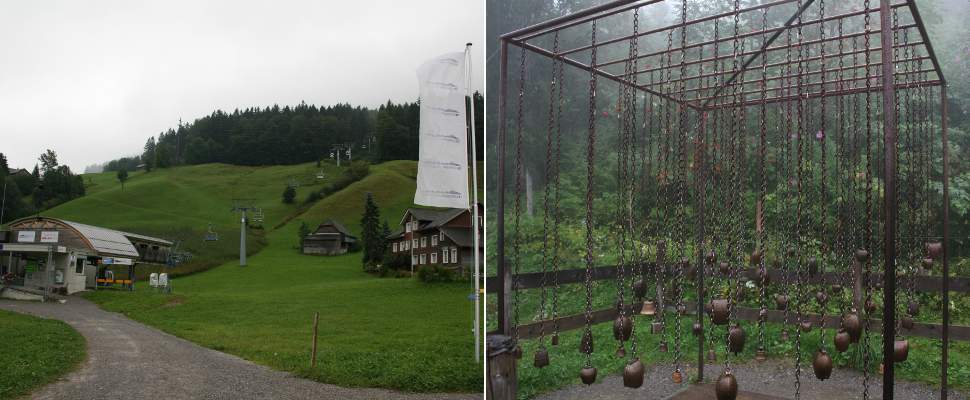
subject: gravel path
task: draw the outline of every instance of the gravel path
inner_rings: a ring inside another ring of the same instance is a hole
[[[380,389],[345,388],[304,379],[249,362],[240,358],[203,347],[133,321],[122,315],[104,311],[91,302],[78,297],[70,297],[65,304],[8,301],[0,300],[1,309],[65,321],[86,338],[88,358],[78,370],[67,375],[58,381],[35,392],[31,397],[35,399],[242,399],[375,399],[400,400],[481,399],[482,394],[409,394]]]
[[[637,389],[624,388],[621,375],[608,376],[600,382],[590,386],[574,385],[553,392],[538,396],[539,400],[618,400],[635,399],[639,400],[664,399],[676,392],[680,387],[672,383],[670,376],[673,370],[671,365],[647,367],[644,387]],[[732,366],[739,383],[740,390],[773,395],[788,398],[794,398],[795,381],[792,361],[770,360],[762,363],[754,362]],[[807,400],[827,400],[862,399],[862,373],[854,370],[840,369],[833,371],[832,377],[825,381],[820,381],[815,378],[810,367],[803,371],[801,382],[801,398]],[[912,400],[939,399],[940,390],[928,384],[897,381],[894,394],[895,399]],[[876,376],[870,383],[870,399],[882,399],[882,380]],[[715,379],[722,369],[719,365],[706,365],[705,374],[708,380]],[[967,399],[966,395],[951,390],[948,399],[963,400]],[[687,371],[692,374],[696,371],[696,367]],[[712,391],[711,398],[715,398]]]

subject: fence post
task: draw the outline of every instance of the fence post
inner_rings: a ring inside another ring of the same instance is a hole
[[[517,375],[516,366],[517,360],[513,352],[515,344],[511,337],[497,334],[488,335],[487,342],[487,368],[488,378],[486,391],[488,400],[517,400]]]
[[[311,368],[315,368],[317,361],[317,344],[318,330],[319,316],[319,312],[315,312],[314,318],[313,329],[313,336],[311,356]]]

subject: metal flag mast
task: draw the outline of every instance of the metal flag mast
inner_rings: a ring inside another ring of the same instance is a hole
[[[471,156],[469,162],[472,172],[472,201],[470,207],[473,219],[473,238],[474,270],[473,274],[474,286],[474,319],[473,323],[475,362],[481,362],[480,319],[480,258],[479,249],[480,244],[479,229],[478,191],[477,180],[477,149],[475,123],[475,97],[470,93],[471,65],[471,59],[470,54],[472,43],[468,42],[465,50],[466,64],[466,93],[470,101],[470,116],[469,120],[470,130]]]

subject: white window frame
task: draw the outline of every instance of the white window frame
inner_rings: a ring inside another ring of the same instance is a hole
[[[420,247],[422,248],[426,248],[427,246],[427,237],[421,237],[420,240]]]
[[[443,231],[440,231],[439,234],[439,240],[443,241],[445,238]]]
[[[426,254],[421,253],[419,259],[419,265],[423,265],[426,264],[426,259],[427,261]]]
[[[410,232],[412,231],[411,226],[411,222],[409,221],[407,221],[405,225],[405,230],[406,232]]]
[[[451,259],[452,263],[457,263],[459,262],[458,255],[458,251],[457,247],[452,247],[451,250]]]
[[[431,237],[431,246],[437,246],[438,244],[438,236],[436,235]]]
[[[412,255],[411,259],[412,263],[412,265],[417,265],[418,263],[418,255]]]
[[[396,242],[394,243],[392,243],[392,252],[396,253],[396,252],[400,251],[398,249],[398,243]]]
[[[442,260],[442,264],[446,264],[449,263],[449,257],[448,259],[449,250],[446,248],[442,248],[442,257],[441,255]]]
[[[417,238],[414,238],[412,239],[411,248],[418,248],[418,240]]]
[[[437,252],[434,252],[430,253],[430,263],[433,264],[437,264]]]

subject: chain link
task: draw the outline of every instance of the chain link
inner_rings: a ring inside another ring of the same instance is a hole
[[[592,322],[592,272],[594,260],[593,251],[593,213],[592,213],[594,174],[596,127],[596,100],[597,82],[595,70],[591,68],[589,82],[588,138],[586,161],[587,161],[587,182],[585,203],[586,211],[585,225],[586,223],[586,250],[585,261],[586,265],[585,276],[586,303],[585,314],[585,335],[592,338],[591,326]],[[591,39],[592,48],[590,65],[596,65],[597,50],[596,43],[596,20],[592,20]],[[591,352],[585,351],[585,367],[591,367]]]
[[[526,50],[523,48],[520,54],[520,62],[518,96],[516,141],[515,180],[516,192],[514,210],[514,231],[513,250],[512,254],[514,259],[512,288],[513,294],[513,311],[514,315],[512,328],[513,338],[517,344],[519,339],[520,307],[519,295],[520,289],[519,274],[521,270],[521,255],[520,250],[522,238],[521,222],[523,183],[523,163],[522,159],[523,137],[523,117],[525,81]]]

